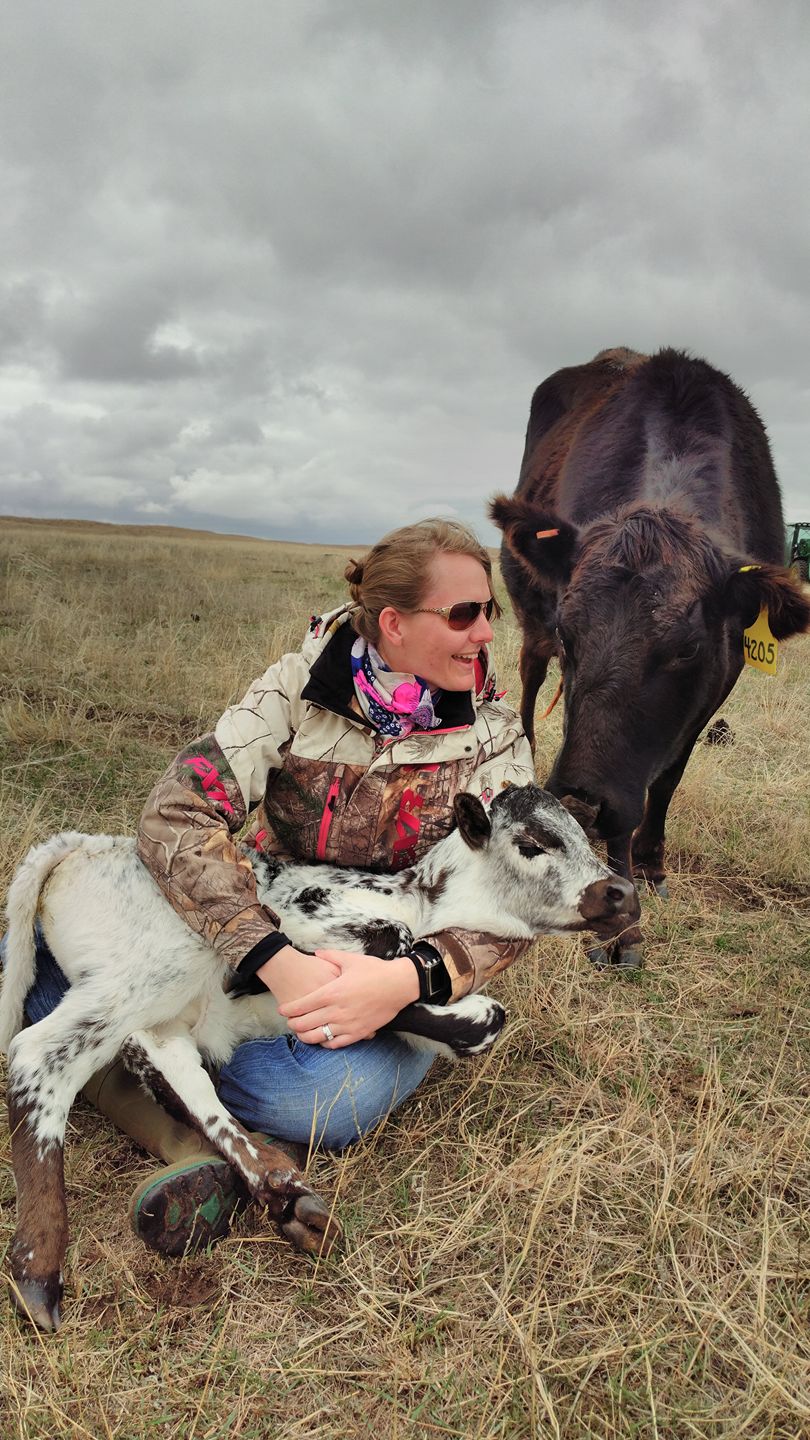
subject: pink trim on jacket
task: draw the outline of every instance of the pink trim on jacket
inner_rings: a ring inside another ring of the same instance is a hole
[[[316,848],[316,859],[321,860],[325,859],[327,841],[333,815],[335,801],[340,789],[340,776],[334,776],[325,803],[320,823]]]

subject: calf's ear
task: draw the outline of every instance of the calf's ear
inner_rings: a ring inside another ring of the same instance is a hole
[[[770,629],[776,640],[784,640],[797,633],[802,633],[810,627],[810,603],[786,569],[768,564],[755,565],[743,559],[728,576],[723,595],[723,604],[727,613],[739,612],[745,626],[753,624],[762,608],[767,608]]]
[[[566,585],[570,578],[579,538],[578,529],[551,512],[545,511],[518,497],[499,495],[492,500],[488,511],[494,522],[503,532],[506,544],[535,583],[555,588]]]
[[[453,807],[460,835],[467,845],[473,849],[482,849],[489,840],[491,832],[491,824],[485,808],[479,798],[467,792],[461,792],[454,798]]]

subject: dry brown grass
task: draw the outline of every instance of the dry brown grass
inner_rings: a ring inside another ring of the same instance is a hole
[[[253,1214],[227,1244],[184,1265],[166,1265],[135,1242],[125,1222],[128,1193],[152,1164],[80,1101],[73,1112],[67,1160],[71,1229],[65,1326],[54,1339],[35,1336],[0,1302],[0,1435],[1,1439],[218,1437],[534,1437],[716,1437],[791,1440],[810,1435],[810,1095],[808,1091],[807,640],[788,646],[776,680],[746,673],[726,709],[737,743],[725,750],[698,747],[672,809],[672,900],[645,900],[648,968],[635,980],[592,972],[578,943],[544,942],[499,985],[513,1021],[497,1052],[473,1067],[436,1066],[420,1093],[377,1134],[343,1157],[316,1160],[315,1185],[337,1198],[347,1237],[341,1256],[316,1266],[295,1255]],[[298,643],[308,611],[341,596],[344,552],[209,537],[3,521],[0,632],[2,679],[2,882],[32,839],[65,825],[113,830],[132,826],[153,777],[272,657]],[[5,1128],[0,1137],[1,1242],[13,1232],[13,1186]],[[515,696],[517,640],[509,620],[497,635],[502,674]],[[538,770],[547,769],[558,735],[556,713],[543,729]]]

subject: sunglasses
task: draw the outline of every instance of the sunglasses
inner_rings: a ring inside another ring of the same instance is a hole
[[[440,607],[419,607],[412,613],[429,613],[443,616],[452,630],[462,631],[471,627],[483,611],[486,620],[490,622],[495,608],[495,599],[491,597],[485,602],[476,601],[460,602],[450,606]]]

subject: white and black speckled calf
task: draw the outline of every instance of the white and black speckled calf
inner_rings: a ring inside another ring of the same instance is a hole
[[[301,1250],[326,1252],[340,1229],[282,1152],[257,1142],[226,1112],[202,1063],[223,1064],[241,1041],[285,1029],[272,997],[226,993],[227,966],[169,905],[137,857],[132,839],[64,833],[29,851],[9,890],[5,974],[0,1003],[0,1049],[8,1051],[8,1102],[19,1219],[10,1250],[12,1292],[19,1309],[42,1329],[57,1329],[67,1228],[63,1173],[63,1142],[67,1116],[75,1095],[95,1071],[121,1051],[129,1068],[209,1139],[232,1164],[251,1193],[268,1208],[283,1234]],[[364,950],[388,958],[407,952],[416,937],[456,926],[510,939],[590,929],[613,935],[631,920],[636,891],[597,860],[578,824],[556,800],[535,786],[507,788],[487,809],[472,795],[460,795],[454,804],[458,827],[412,868],[390,877],[325,866],[278,865],[249,850],[260,898],[278,913],[283,931],[302,951],[324,946]],[[412,1043],[457,1055],[477,1054],[490,1047],[505,1022],[503,1006],[481,994],[442,1007],[414,1003],[390,1025]],[[35,976],[34,923],[38,913],[48,945],[72,985],[60,1005],[45,1019],[23,1030],[23,1002]]]

